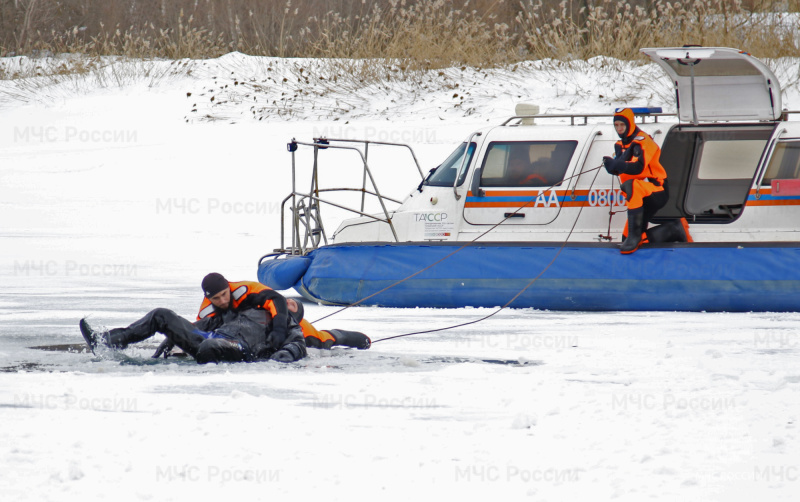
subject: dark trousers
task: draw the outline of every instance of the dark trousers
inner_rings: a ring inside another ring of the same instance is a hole
[[[108,341],[109,345],[122,348],[130,344],[146,340],[158,332],[163,334],[173,343],[187,353],[194,357],[199,364],[224,361],[236,362],[249,360],[248,352],[240,341],[226,338],[214,338],[215,334],[202,331],[198,329],[190,322],[169,309],[158,308],[151,311],[142,318],[125,328],[116,328],[109,331]]]
[[[655,215],[669,200],[669,190],[666,178],[663,182],[663,190],[655,192],[645,196],[639,195],[641,198],[641,207],[644,213],[644,223],[645,227]],[[636,197],[634,185],[634,180],[629,180],[624,183],[620,187],[629,203],[629,212],[630,210],[630,202],[632,198]]]
[[[644,216],[645,228],[655,215],[667,202],[669,198],[668,190],[665,185],[665,190],[660,192],[656,192],[643,199]]]

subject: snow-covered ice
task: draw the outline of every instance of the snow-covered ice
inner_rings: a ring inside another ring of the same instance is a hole
[[[290,159],[285,142],[322,136],[412,141],[425,171],[435,166],[474,128],[503,120],[519,100],[538,103],[548,112],[602,112],[623,104],[670,106],[667,82],[652,82],[652,67],[617,65],[595,61],[581,71],[573,67],[561,73],[532,63],[505,70],[449,69],[411,84],[364,87],[343,107],[347,95],[318,80],[281,89],[284,76],[315,69],[315,62],[256,59],[236,54],[199,63],[191,75],[127,81],[122,87],[72,81],[35,88],[0,82],[0,388],[0,497],[4,500],[172,500],[226,498],[293,500],[392,500],[445,498],[531,500],[795,500],[800,490],[800,313],[603,313],[506,310],[484,322],[459,329],[380,342],[367,351],[315,351],[299,363],[197,365],[189,359],[150,360],[153,344],[100,354],[43,351],[28,347],[81,342],[77,321],[87,314],[96,325],[123,326],[155,307],[166,307],[193,319],[201,299],[200,278],[214,270],[233,280],[255,280],[257,260],[279,245],[279,205],[290,188]],[[318,327],[361,330],[375,339],[482,318],[493,309],[404,309],[352,308],[320,322]],[[415,169],[400,168],[401,158],[376,152],[372,164],[401,196],[416,187]],[[243,85],[265,75],[264,66],[282,77],[257,89]],[[306,304],[307,319],[315,320],[337,309]],[[796,78],[797,61],[779,61],[786,79]],[[289,114],[275,114],[269,103],[284,93],[283,107]],[[795,85],[783,96],[790,109],[799,101]],[[345,170],[345,161],[338,157],[332,168]],[[259,104],[254,114],[245,94]]]

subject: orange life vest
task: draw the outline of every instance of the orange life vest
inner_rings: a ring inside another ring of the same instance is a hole
[[[229,286],[231,294],[231,308],[236,311],[242,303],[247,299],[249,295],[258,293],[265,290],[272,289],[260,283],[251,281],[242,281],[240,282],[229,282]],[[204,298],[197,317],[198,320],[211,316],[212,317],[216,315],[215,307],[208,298]],[[254,305],[254,307],[261,308],[270,312],[273,318],[277,315],[277,310],[271,300],[266,300],[263,305]]]
[[[616,142],[615,149],[618,158],[624,155],[626,151],[635,145],[639,145],[644,167],[641,173],[633,174],[621,173],[619,177],[621,184],[631,179],[649,179],[657,186],[662,186],[667,176],[665,169],[660,163],[660,148],[655,142],[650,135],[636,127],[634,120],[634,115],[631,109],[627,108],[615,114],[614,120],[618,122],[620,117],[625,119],[627,126],[625,137],[630,142],[624,143],[622,139]],[[638,156],[632,156],[627,162],[636,162],[640,160]]]
[[[249,281],[243,281],[239,282],[229,282],[231,294],[232,309],[236,310],[246,299],[249,295],[272,289],[260,283]],[[312,324],[303,318],[299,324],[303,332],[304,337],[312,337],[317,339],[323,343],[327,341],[335,341],[335,339],[329,332],[322,330],[318,330],[311,325]],[[199,311],[197,319],[199,320],[210,316],[212,317],[216,315],[215,308],[208,298],[204,298]],[[259,307],[270,312],[273,317],[278,314],[271,300],[269,300]]]

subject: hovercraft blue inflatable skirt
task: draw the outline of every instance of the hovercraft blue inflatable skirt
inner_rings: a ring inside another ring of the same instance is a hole
[[[311,258],[302,256],[292,256],[281,259],[262,260],[259,264],[258,274],[258,278],[261,283],[275,290],[284,290],[292,288],[304,274],[311,263]]]
[[[631,255],[621,255],[617,245],[608,243],[578,243],[565,246],[553,243],[504,243],[471,244],[459,250],[464,243],[362,243],[331,245],[313,251],[307,255],[261,261],[257,276],[264,285],[280,290],[292,287],[308,299],[327,304],[349,305],[387,288],[359,304],[393,307],[491,307],[504,305],[533,281],[509,306],[557,310],[613,311],[800,311],[800,245],[793,243],[743,243],[647,245]]]

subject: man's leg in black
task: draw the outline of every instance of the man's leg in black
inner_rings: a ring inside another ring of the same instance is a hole
[[[649,243],[657,243],[681,241],[685,241],[685,234],[682,240],[679,235],[684,232],[679,220],[676,220],[647,229],[648,223],[655,215],[667,202],[669,198],[668,192],[665,185],[665,190],[659,192],[655,192],[643,199],[644,219],[644,225]]]
[[[337,329],[329,329],[329,333],[334,336],[335,340],[334,345],[347,346],[362,350],[367,349],[371,346],[371,341],[368,336],[360,332]]]
[[[125,328],[116,328],[111,330],[106,334],[102,335],[102,342],[111,347],[118,348],[124,348],[129,344],[143,341],[151,337],[157,332],[164,334],[176,345],[186,352],[194,357],[200,345],[207,337],[190,322],[169,309],[159,308],[150,312],[142,318]]]
[[[655,192],[646,197],[643,198],[642,206],[644,210],[644,222],[645,228],[655,215],[667,202],[669,198],[667,190],[662,190],[664,191]]]

